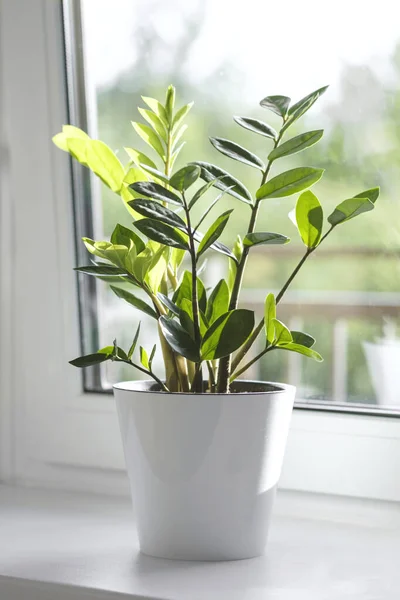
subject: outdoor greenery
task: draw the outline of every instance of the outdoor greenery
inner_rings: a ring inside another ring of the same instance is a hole
[[[175,165],[182,148],[186,127],[184,121],[191,108],[191,103],[175,109],[175,88],[169,85],[164,104],[151,97],[142,97],[148,108],[138,108],[144,122],[131,123],[137,134],[152,150],[152,158],[139,149],[126,147],[126,164],[102,141],[92,139],[77,127],[67,126],[53,138],[56,144],[89,169],[115,194],[120,196],[131,220],[115,226],[109,242],[84,238],[85,247],[97,260],[90,265],[77,268],[81,272],[107,281],[115,294],[156,321],[165,368],[165,376],[155,374],[152,368],[156,349],[137,348],[140,325],[129,349],[124,350],[116,343],[70,362],[79,368],[110,361],[132,365],[155,380],[163,391],[229,392],[231,383],[255,362],[267,354],[280,350],[292,351],[321,362],[321,356],[313,348],[315,340],[310,334],[291,330],[277,319],[277,306],[302,266],[333,230],[347,228],[346,222],[373,209],[379,194],[379,187],[374,187],[353,195],[342,194],[342,199],[324,219],[324,211],[316,195],[308,189],[321,179],[324,168],[303,165],[291,168],[271,177],[271,167],[278,161],[313,147],[323,136],[321,128],[299,133],[298,121],[327,89],[321,88],[294,103],[287,96],[266,96],[260,105],[278,118],[278,128],[252,116],[234,117],[235,127],[259,138],[257,154],[235,142],[222,137],[210,137],[211,145],[225,157],[240,164],[233,174],[222,167],[196,157],[178,169]],[[278,294],[269,293],[265,299],[265,316],[257,322],[253,310],[238,307],[249,254],[257,246],[284,245],[290,241],[286,234],[260,230],[258,223],[259,211],[271,203],[276,211],[276,200],[300,193],[295,208],[290,215],[305,249],[298,263],[286,279]],[[219,252],[227,262],[226,276],[210,290],[206,289],[200,277],[205,254]],[[250,187],[242,176],[243,168],[255,170],[259,172],[259,183]],[[264,340],[262,350],[246,363],[246,354],[260,335]],[[233,220],[237,205],[242,207],[240,222]],[[215,218],[215,209],[222,205],[224,210]],[[228,232],[231,239],[227,242],[223,234]],[[295,135],[287,136],[289,128]]]

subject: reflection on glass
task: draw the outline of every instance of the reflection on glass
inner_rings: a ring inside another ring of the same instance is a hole
[[[285,158],[287,169],[295,162],[326,168],[326,174],[314,189],[328,211],[344,198],[344,194],[380,184],[381,197],[373,218],[362,218],[352,226],[343,226],[310,260],[281,305],[282,320],[313,334],[326,361],[320,366],[297,356],[269,355],[249,376],[286,381],[298,385],[298,399],[355,403],[400,406],[400,385],[395,375],[400,361],[399,313],[400,299],[400,37],[393,1],[382,0],[378,8],[360,0],[351,3],[342,1],[325,5],[322,15],[319,0],[287,1],[283,14],[279,5],[247,0],[245,12],[226,0],[172,0],[166,5],[162,0],[82,0],[87,77],[96,95],[98,134],[127,162],[122,146],[129,144],[144,149],[131,127],[142,94],[158,97],[170,82],[176,86],[181,104],[195,99],[195,106],[190,115],[185,158],[212,161],[236,173],[253,191],[259,184],[257,173],[218,154],[208,142],[209,134],[232,139],[265,156],[269,151],[268,141],[260,136],[259,140],[235,124],[230,115],[259,116],[274,125],[274,119],[257,104],[266,94],[287,94],[296,99],[329,82],[331,88],[308,116],[299,121],[298,130],[325,127],[325,136],[319,144],[294,157]],[[292,238],[291,246],[254,250],[242,299],[261,309],[266,290],[278,290],[301,255],[303,249],[288,215],[294,205],[295,197],[265,203],[259,219],[259,230],[279,231]],[[101,289],[100,328],[106,344],[117,329],[121,345],[129,344],[138,316],[105,289]],[[109,235],[116,221],[130,225],[128,214],[113,193],[103,187],[98,209],[103,227],[97,236]],[[247,221],[246,207],[237,202],[224,242],[229,244]],[[210,284],[220,275],[221,266],[217,257],[205,270]],[[113,379],[137,376],[125,369],[107,374]],[[149,324],[142,323],[151,344]]]

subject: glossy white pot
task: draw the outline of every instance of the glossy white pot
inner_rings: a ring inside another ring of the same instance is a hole
[[[281,470],[296,388],[288,385],[251,382],[236,382],[238,393],[228,394],[169,394],[153,391],[153,382],[138,382],[117,383],[114,388],[126,462],[131,488],[141,551],[149,555],[172,559],[201,560],[227,560],[248,558],[261,555],[265,549],[273,501]],[[256,384],[256,389],[265,391],[251,392]]]

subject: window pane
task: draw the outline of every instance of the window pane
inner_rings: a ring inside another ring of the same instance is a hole
[[[195,100],[190,116],[184,160],[210,160],[231,171],[254,191],[259,185],[259,172],[219,155],[208,141],[209,135],[232,139],[265,158],[271,147],[266,138],[252,134],[233,123],[232,114],[261,118],[276,127],[279,119],[259,106],[259,100],[269,94],[287,94],[296,100],[327,83],[332,87],[293,128],[292,135],[315,128],[325,128],[324,140],[304,152],[274,162],[273,173],[304,164],[327,169],[323,179],[314,187],[327,214],[343,199],[376,185],[382,186],[376,212],[340,227],[309,260],[282,301],[279,316],[294,329],[303,329],[317,338],[317,348],[326,359],[321,365],[290,353],[270,353],[246,377],[288,381],[298,386],[298,401],[385,407],[400,408],[400,387],[396,371],[400,362],[400,227],[399,210],[400,168],[400,38],[396,8],[391,0],[382,0],[378,8],[362,1],[326,3],[321,13],[319,0],[287,1],[283,14],[281,5],[248,0],[245,12],[226,0],[172,0],[166,4],[163,0],[82,0],[86,77],[89,93],[90,122],[96,123],[98,137],[117,150],[122,161],[127,164],[124,145],[145,150],[131,126],[131,120],[141,120],[136,109],[144,95],[162,98],[167,84],[175,84],[180,104]],[[257,226],[258,231],[278,231],[292,238],[290,246],[271,246],[253,250],[242,299],[261,313],[266,290],[278,291],[305,252],[288,214],[296,204],[293,197],[264,202]],[[129,346],[138,318],[134,310],[100,284],[99,289],[99,335],[105,346],[116,336],[121,346]],[[130,225],[131,219],[118,197],[104,187],[94,197],[96,240],[109,236],[116,222]],[[228,198],[220,204],[235,209],[222,241],[231,245],[248,220],[247,206]],[[207,285],[219,279],[227,263],[215,256],[210,259],[204,277]],[[113,365],[105,376],[110,380],[137,377],[137,373]],[[156,341],[153,324],[142,319],[148,347]]]

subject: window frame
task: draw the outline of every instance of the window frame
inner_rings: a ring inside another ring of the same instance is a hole
[[[127,486],[115,407],[109,394],[85,393],[82,388],[81,372],[68,366],[68,360],[80,352],[79,313],[86,318],[78,302],[76,275],[73,271],[76,255],[74,228],[79,220],[73,210],[70,165],[64,154],[52,147],[51,138],[69,118],[66,96],[61,2],[16,0],[0,5],[0,73],[2,84],[0,103],[0,130],[4,134],[1,152],[2,177],[0,186],[1,272],[0,328],[1,382],[0,479],[21,483],[105,492],[127,493]],[[400,471],[400,421],[389,417],[316,411],[307,406],[307,410],[295,407],[281,483],[282,488],[400,501],[400,483],[394,475]],[[21,193],[21,163],[25,180],[29,181],[29,194]],[[30,89],[29,102],[25,99],[26,89]],[[36,268],[43,265],[43,255],[46,259],[46,268]]]

